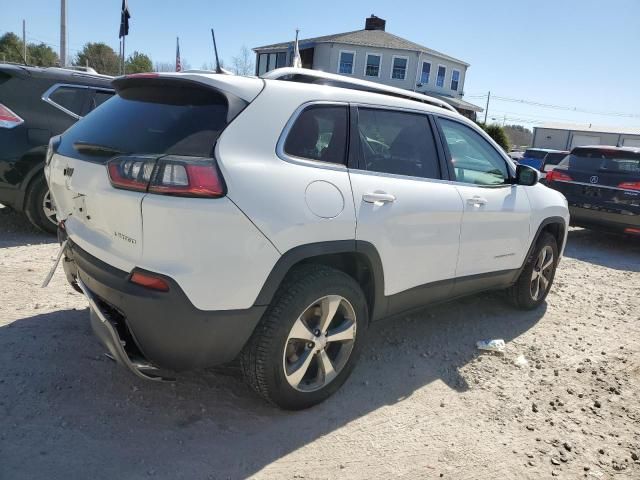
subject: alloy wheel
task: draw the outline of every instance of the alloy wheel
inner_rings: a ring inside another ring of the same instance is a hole
[[[549,287],[553,273],[554,260],[553,249],[548,244],[539,253],[533,266],[530,287],[531,298],[536,302],[546,292]]]
[[[42,205],[42,209],[47,220],[57,226],[56,212],[56,208],[53,199],[49,190],[48,189],[45,195],[44,194]]]
[[[356,315],[353,307],[344,297],[337,295],[327,295],[317,300],[307,307],[294,323],[289,333],[285,346],[283,357],[283,366],[286,379],[291,386],[298,391],[307,392],[319,390],[334,380],[346,365],[354,347],[356,334]]]

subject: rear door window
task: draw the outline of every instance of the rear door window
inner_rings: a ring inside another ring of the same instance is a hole
[[[87,116],[64,133],[59,149],[60,154],[96,162],[100,151],[113,156],[119,153],[164,154],[211,157],[216,139],[227,124],[228,105],[225,97],[216,90],[177,83],[159,86],[138,86],[127,88]]]
[[[90,106],[90,111],[96,108],[106,101],[113,97],[115,94],[115,92],[110,90],[95,90],[92,98]]]
[[[305,109],[296,119],[287,135],[283,153],[295,157],[345,165],[347,138],[348,112],[346,105],[313,105]]]
[[[436,145],[432,130],[427,115],[382,109],[366,108],[358,108],[358,132],[360,140],[360,164],[364,169],[377,172],[426,178],[441,179]]]
[[[562,153],[548,153],[544,158],[544,164],[547,165],[557,165],[567,156],[566,152]]]
[[[48,96],[49,101],[79,117],[83,115],[85,104],[89,96],[89,91],[87,88],[72,86],[59,86],[52,92]]]

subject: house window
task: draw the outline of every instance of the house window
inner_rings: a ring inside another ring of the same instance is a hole
[[[406,74],[408,59],[405,57],[395,57],[394,55],[392,63],[392,71],[391,78],[394,79],[404,80],[406,78]]]
[[[340,51],[338,73],[343,74],[349,74],[349,75],[353,74],[355,56],[355,52],[351,51]]]
[[[284,52],[277,53],[275,68],[281,68],[286,67],[287,59],[287,54],[288,53]]]
[[[420,81],[421,84],[428,84],[430,79],[430,77],[431,63],[427,62],[422,62],[422,67]]]
[[[268,59],[268,55],[266,54],[260,54],[258,58],[258,75],[262,75],[267,72]]]
[[[452,70],[451,85],[451,90],[458,91],[459,85],[460,75],[460,71],[456,70]]]
[[[278,53],[264,54],[260,54],[258,57],[258,76],[275,69],[278,68],[286,67],[287,59],[287,52],[276,52]]]
[[[367,54],[366,59],[365,76],[370,77],[379,77],[381,60],[381,56],[376,54]]]
[[[444,87],[444,84],[446,72],[446,68],[445,66],[439,65],[437,74],[436,85],[438,87]]]

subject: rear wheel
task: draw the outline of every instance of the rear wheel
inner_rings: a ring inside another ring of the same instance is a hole
[[[518,307],[526,310],[533,309],[540,305],[545,299],[550,289],[554,279],[558,258],[558,249],[556,239],[550,234],[545,232],[540,237],[532,254],[514,286],[510,290],[510,295],[513,303]]]
[[[32,182],[27,192],[25,213],[32,224],[45,232],[55,234],[57,230],[56,209],[47,184],[43,175],[38,175]]]
[[[282,408],[294,410],[306,408],[321,402],[338,390],[351,373],[363,344],[368,322],[366,299],[359,285],[350,277],[342,272],[320,265],[307,265],[295,269],[284,281],[241,355],[240,362],[245,379],[262,397]]]

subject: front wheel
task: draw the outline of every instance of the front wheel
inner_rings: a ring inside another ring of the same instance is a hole
[[[553,282],[558,261],[558,249],[556,239],[550,234],[545,232],[540,237],[533,252],[515,284],[510,289],[510,295],[513,303],[519,308],[526,310],[534,309],[544,301],[550,289]]]
[[[321,402],[337,391],[346,380],[354,366],[363,343],[368,323],[368,315],[366,299],[358,283],[345,273],[320,265],[307,265],[295,269],[284,281],[241,355],[240,362],[245,379],[262,397],[284,409],[296,410],[310,407]]]

